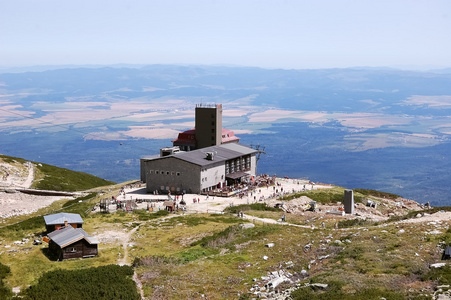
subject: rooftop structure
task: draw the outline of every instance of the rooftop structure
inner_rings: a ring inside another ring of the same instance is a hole
[[[222,128],[222,105],[203,105],[201,104],[196,106],[195,111],[195,128],[179,133],[178,137],[172,141],[174,146],[178,146],[183,151],[190,151],[196,149],[200,149],[205,147],[219,145],[227,143],[239,143],[239,138],[235,136],[234,132],[230,130]]]

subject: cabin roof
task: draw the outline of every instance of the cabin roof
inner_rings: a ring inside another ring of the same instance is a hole
[[[52,232],[48,234],[48,237],[54,242],[62,248],[63,248],[69,245],[82,239],[84,239],[90,244],[99,244],[99,242],[96,238],[91,236],[87,233],[81,228],[73,228],[72,226],[68,226],[61,229]]]
[[[77,223],[75,224],[81,224],[84,222],[79,214],[69,213],[59,213],[55,214],[44,216],[44,218],[46,225],[51,225],[64,224],[66,220],[69,224]]]

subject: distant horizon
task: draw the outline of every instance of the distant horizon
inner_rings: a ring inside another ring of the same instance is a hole
[[[389,70],[412,71],[423,72],[445,70],[451,69],[451,66],[424,66],[420,65],[400,66],[358,66],[358,65],[346,67],[320,67],[312,68],[314,67],[296,68],[272,67],[267,67],[248,65],[224,64],[211,64],[189,63],[120,63],[102,64],[91,63],[87,64],[47,64],[25,65],[14,65],[8,66],[4,65],[0,65],[0,72],[10,71],[21,72],[27,72],[30,70],[36,69],[40,71],[69,68],[101,68],[105,67],[118,68],[141,68],[147,66],[184,66],[191,67],[195,66],[202,67],[214,67],[237,68],[254,68],[266,70],[319,70],[342,69],[360,69],[383,70]]]

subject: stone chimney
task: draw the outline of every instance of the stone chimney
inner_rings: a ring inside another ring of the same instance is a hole
[[[67,227],[68,227],[68,221],[66,219],[64,222],[64,226]]]

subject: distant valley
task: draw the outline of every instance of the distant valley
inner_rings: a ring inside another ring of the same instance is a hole
[[[139,158],[145,155],[157,154],[160,147],[171,145],[178,132],[194,127],[194,106],[199,103],[222,103],[224,108],[224,127],[234,130],[243,144],[264,146],[266,154],[261,156],[257,172],[300,178],[307,177],[312,180],[355,188],[371,188],[399,194],[422,203],[429,201],[434,205],[450,205],[451,155],[451,72],[447,70],[419,72],[383,69],[266,70],[257,68],[194,66],[153,65],[140,67],[120,67],[66,68],[34,72],[0,73],[0,153],[42,162],[89,173],[118,182],[139,177]]]

